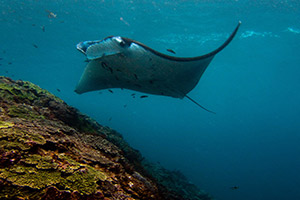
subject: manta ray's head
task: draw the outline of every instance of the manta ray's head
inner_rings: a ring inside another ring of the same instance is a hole
[[[102,40],[94,41],[86,41],[78,43],[76,47],[81,52],[86,55],[88,60],[92,60],[100,58],[104,56],[114,55],[115,54],[122,53],[130,44],[120,36],[111,36]]]

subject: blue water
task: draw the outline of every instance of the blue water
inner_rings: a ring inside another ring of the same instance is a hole
[[[273,0],[260,1],[250,0],[223,1],[219,0],[155,0],[151,1],[141,0],[122,1],[114,0],[0,0],[0,74],[16,79],[28,80],[50,91],[81,111],[96,119],[100,124],[108,126],[120,132],[131,145],[141,151],[143,155],[154,162],[159,162],[169,169],[182,171],[191,182],[210,193],[218,200],[265,200],[300,199],[300,116],[300,1],[296,0],[277,1]],[[188,100],[152,95],[143,99],[131,97],[132,91],[113,89],[113,94],[106,90],[78,95],[73,91],[85,67],[85,57],[74,47],[78,42],[88,40],[98,40],[111,35],[119,35],[137,40],[163,53],[168,53],[166,49],[173,49],[177,56],[197,56],[211,51],[223,43],[235,27],[240,19],[242,23],[239,31],[231,44],[216,56],[204,74],[197,86],[189,95],[206,107],[216,112],[216,115],[204,111]],[[49,19],[47,10],[57,15]],[[234,186],[238,186],[237,191],[229,188]]]

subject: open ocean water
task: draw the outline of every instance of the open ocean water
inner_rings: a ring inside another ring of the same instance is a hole
[[[0,0],[0,75],[30,81],[60,97],[69,104],[96,119],[100,124],[108,126],[120,132],[133,147],[141,151],[143,155],[154,162],[158,162],[169,169],[182,171],[190,181],[220,200],[300,200],[300,33],[300,0],[167,0],[133,0],[129,1],[113,0]],[[216,112],[212,114],[201,109],[187,99],[182,100],[169,97],[151,95],[147,98],[138,98],[142,93],[135,92],[138,97],[132,98],[132,91],[116,89],[92,92],[79,95],[73,91],[85,67],[85,56],[76,50],[76,44],[81,41],[92,40],[99,40],[111,35],[118,35],[139,41],[158,51],[168,54],[167,49],[175,50],[177,56],[197,56],[210,52],[223,43],[236,26],[240,19],[243,23],[232,43],[216,56],[205,72],[197,86],[189,95],[204,106]]]

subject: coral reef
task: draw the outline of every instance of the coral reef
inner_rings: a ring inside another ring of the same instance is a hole
[[[144,159],[140,153],[129,146],[119,133],[107,127],[102,126],[76,109],[69,106],[60,99],[30,82],[20,81],[15,81],[5,77],[0,77],[0,199],[42,199],[46,200],[59,199],[100,199],[104,200],[115,199],[158,199],[190,199],[201,200],[212,199],[209,195],[199,190],[185,179],[183,175],[178,172],[172,172],[150,163]]]

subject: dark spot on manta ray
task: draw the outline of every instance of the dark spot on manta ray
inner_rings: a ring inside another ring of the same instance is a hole
[[[132,93],[131,96],[135,96],[135,93]]]
[[[106,63],[105,62],[101,62],[101,66],[105,69],[108,67]]]
[[[149,96],[145,95],[141,95],[143,96],[140,96],[140,98],[147,98]]]
[[[113,93],[113,91],[109,89],[108,91],[111,93]]]
[[[121,72],[123,72],[119,69],[116,69],[116,71]]]
[[[142,88],[142,86],[138,84],[133,84],[136,86],[140,88]]]
[[[107,68],[110,70],[111,74],[113,74],[113,69],[110,67]]]
[[[176,54],[175,51],[174,51],[171,49],[167,49],[167,51],[172,53],[175,54]]]

